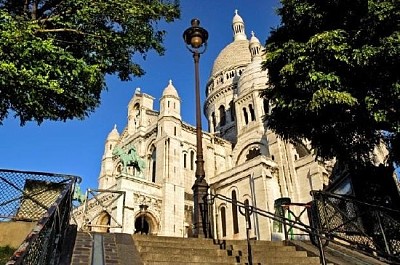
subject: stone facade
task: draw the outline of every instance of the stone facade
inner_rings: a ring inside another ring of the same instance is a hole
[[[257,201],[257,208],[274,212],[274,200],[283,197],[290,197],[293,202],[307,202],[311,200],[310,189],[321,189],[327,178],[327,173],[323,166],[316,162],[307,142],[292,144],[284,141],[268,129],[268,114],[273,106],[268,100],[260,97],[260,93],[267,88],[267,72],[260,69],[263,56],[263,48],[253,32],[249,41],[245,33],[245,25],[241,17],[236,13],[232,25],[235,40],[222,50],[216,59],[206,87],[206,100],[204,104],[204,113],[208,120],[209,132],[203,132],[203,145],[206,179],[210,186],[210,193],[223,195],[241,202],[247,200],[251,205]],[[120,134],[115,127],[107,137],[99,179],[99,189],[126,191],[124,204],[116,203],[113,211],[124,227],[110,230],[117,232],[134,233],[145,227],[147,233],[168,236],[190,236],[192,221],[193,199],[192,186],[195,179],[196,138],[195,127],[181,120],[181,102],[177,90],[170,80],[160,100],[160,110],[156,111],[153,107],[154,98],[137,89],[128,106],[128,123]],[[236,213],[231,204],[216,200],[213,210],[213,224],[218,238],[246,238],[245,221],[242,215]],[[143,173],[132,167],[124,169],[118,156],[112,154],[116,146],[127,150],[133,146],[138,154],[146,163]],[[270,220],[259,218],[258,223],[260,239],[271,239],[274,231]],[[250,179],[254,180],[254,190],[250,189]],[[99,216],[93,222],[103,222]],[[140,209],[143,205],[147,206],[146,212]]]

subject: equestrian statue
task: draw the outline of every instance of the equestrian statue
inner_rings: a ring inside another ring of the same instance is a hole
[[[118,146],[116,146],[113,151],[113,155],[119,157],[121,162],[123,166],[123,170],[126,174],[128,166],[132,166],[138,170],[141,174],[143,174],[145,167],[145,162],[138,154],[136,150],[133,146],[129,146],[127,150],[129,151],[126,151]]]

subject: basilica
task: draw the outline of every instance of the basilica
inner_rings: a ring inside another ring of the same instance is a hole
[[[268,116],[274,103],[259,95],[267,88],[268,74],[260,68],[264,55],[262,45],[252,31],[249,39],[246,34],[244,21],[236,11],[232,22],[233,40],[219,54],[215,60],[205,89],[206,97],[203,110],[208,122],[208,132],[204,132],[202,139],[206,180],[210,187],[209,192],[213,194],[220,194],[235,201],[248,203],[266,211],[274,212],[274,201],[280,198],[289,198],[293,202],[304,203],[311,200],[310,191],[322,189],[328,178],[328,174],[324,166],[317,161],[307,141],[292,143],[283,140],[268,128]],[[195,179],[196,141],[196,131],[194,126],[182,120],[179,91],[170,80],[161,94],[159,111],[152,108],[155,98],[137,89],[129,103],[127,125],[121,132],[114,127],[106,139],[100,174],[98,179],[100,196],[97,202],[90,200],[74,212],[78,225],[96,231],[101,231],[105,226],[109,232],[136,233],[146,233],[152,235],[186,237],[190,235],[192,229],[193,197],[192,187]],[[211,211],[214,236],[221,239],[246,239],[245,220],[234,205],[221,200],[215,200]],[[276,232],[272,221],[266,218],[252,219],[253,224],[251,233],[260,239],[271,240]],[[118,155],[118,151],[135,156],[138,166],[133,166],[125,163],[123,155]],[[123,199],[118,199],[122,193]]]

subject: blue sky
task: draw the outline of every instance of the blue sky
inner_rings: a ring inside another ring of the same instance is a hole
[[[127,106],[136,88],[140,87],[142,91],[155,97],[155,109],[159,110],[158,102],[163,90],[171,79],[182,100],[182,117],[184,121],[195,124],[194,104],[194,73],[193,58],[185,47],[182,37],[184,30],[190,26],[190,20],[195,17],[200,19],[201,25],[209,31],[209,42],[207,52],[200,57],[200,71],[202,102],[204,102],[204,88],[209,76],[213,62],[221,50],[232,41],[231,23],[236,8],[245,21],[247,37],[253,30],[263,44],[266,40],[272,27],[276,27],[279,23],[279,19],[274,13],[279,4],[279,0],[203,0],[199,1],[181,0],[182,19],[170,24],[161,23],[159,27],[165,29],[168,33],[165,40],[166,54],[161,57],[152,52],[147,55],[146,61],[138,60],[146,71],[146,75],[128,82],[121,82],[114,76],[107,77],[108,90],[102,93],[102,104],[91,116],[82,121],[52,122],[46,121],[39,126],[33,122],[27,124],[23,127],[19,127],[19,120],[9,117],[0,128],[0,168],[61,173],[77,175],[83,178],[82,189],[97,187],[97,180],[100,170],[101,159],[104,149],[104,142],[108,134],[115,124],[120,132],[126,126]],[[203,127],[207,124],[203,121]]]
[[[201,25],[209,31],[209,42],[207,52],[200,57],[200,71],[202,102],[204,102],[204,88],[209,76],[213,62],[221,50],[232,41],[231,21],[237,8],[245,23],[247,37],[253,30],[263,44],[266,40],[272,27],[276,27],[279,23],[279,19],[274,12],[279,4],[279,0],[181,0],[182,18],[171,24],[161,24],[160,27],[168,31],[165,41],[166,53],[162,58],[151,51],[145,61],[138,60],[146,71],[146,75],[128,82],[121,82],[114,76],[107,77],[108,90],[102,93],[102,104],[90,117],[82,121],[52,122],[44,122],[39,126],[33,122],[29,123],[23,127],[19,127],[19,121],[10,116],[0,128],[0,168],[61,173],[76,175],[83,178],[82,189],[97,187],[97,180],[100,170],[101,159],[104,149],[104,141],[115,123],[120,133],[126,125],[127,119],[127,106],[136,88],[140,87],[142,91],[155,97],[155,109],[159,110],[158,101],[170,78],[182,99],[182,117],[184,121],[195,124],[194,103],[194,69],[192,56],[185,47],[182,37],[184,30],[190,26],[190,20],[195,17],[200,19]],[[203,127],[207,124],[203,120]]]

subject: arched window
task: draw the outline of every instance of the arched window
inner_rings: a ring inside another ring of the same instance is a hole
[[[154,145],[151,148],[151,155],[149,163],[149,170],[151,178],[151,180],[154,184],[156,181],[156,149]]]
[[[216,119],[214,111],[211,116],[212,118],[212,124],[213,132],[217,131],[216,130]]]
[[[195,163],[194,158],[194,151],[191,151],[190,154],[190,169],[193,170],[194,170],[194,161]]]
[[[232,214],[233,226],[233,230],[234,234],[240,233],[239,232],[238,216],[238,212],[237,199],[236,192],[237,191],[233,190],[231,195],[232,197]]]
[[[249,104],[249,109],[251,117],[251,120],[254,121],[255,121],[255,114],[252,104]]]
[[[222,237],[225,237],[226,235],[226,211],[225,207],[221,207],[220,212],[221,219],[222,233]]]
[[[226,123],[225,108],[222,104],[219,108],[220,122],[220,126],[224,126]]]
[[[252,148],[251,148],[246,156],[246,161],[250,160],[256,157],[261,155],[261,152],[259,147],[254,147]]]
[[[231,121],[235,121],[235,112],[234,105],[233,101],[230,101],[229,105],[230,111]]]
[[[248,118],[248,114],[246,108],[243,108],[243,113],[246,126],[247,125],[249,121]]]
[[[269,114],[269,103],[267,99],[265,98],[264,97],[263,102],[264,114],[267,115]]]
[[[183,155],[183,165],[185,169],[187,166],[187,155],[185,152]]]

